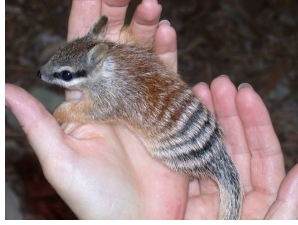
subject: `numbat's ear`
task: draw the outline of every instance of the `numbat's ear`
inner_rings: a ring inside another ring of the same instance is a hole
[[[93,68],[97,68],[101,67],[107,56],[108,52],[108,46],[105,44],[99,44],[92,48],[88,54],[88,61],[89,65]]]
[[[96,40],[101,40],[105,39],[106,30],[108,21],[108,18],[104,15],[98,19],[89,31],[86,38]]]

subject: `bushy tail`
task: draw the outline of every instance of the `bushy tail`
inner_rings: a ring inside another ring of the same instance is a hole
[[[218,184],[220,192],[220,206],[219,219],[224,220],[233,220],[240,219],[241,212],[242,208],[243,192],[242,184],[240,176],[235,166],[230,157],[226,151],[225,147],[222,143],[222,148],[214,156],[212,161],[207,162],[205,169],[208,171],[205,171],[216,180]]]
[[[217,181],[220,191],[220,201],[221,199],[219,219],[239,219],[241,211],[243,194],[242,189],[242,185],[239,174],[230,157],[226,151],[222,138],[223,134],[221,129],[215,118],[211,114],[199,100],[192,96],[192,98],[186,106],[180,119],[171,126],[171,129],[164,133],[161,133],[152,145],[156,148],[150,151],[152,155],[159,159],[173,170],[189,175],[191,177],[197,177],[208,176]],[[180,112],[174,115],[181,114],[182,113]],[[170,117],[167,114],[165,118]],[[168,122],[163,123],[168,125]]]
[[[212,145],[205,150],[200,149],[192,151],[187,149],[185,154],[177,151],[168,150],[160,148],[154,156],[158,158],[169,167],[179,172],[187,174],[192,177],[204,177],[206,176],[214,179],[217,183],[219,187],[220,197],[220,206],[219,219],[224,220],[233,220],[240,219],[240,216],[242,207],[243,191],[240,176],[235,166],[227,152],[225,147],[220,138],[216,137]]]

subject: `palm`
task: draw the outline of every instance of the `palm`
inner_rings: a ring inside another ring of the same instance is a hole
[[[127,130],[123,127],[118,125],[88,124],[84,125],[67,125],[64,131],[68,134],[63,137],[63,150],[53,160],[53,162],[47,162],[51,167],[44,167],[44,172],[49,180],[58,192],[71,207],[79,218],[107,218],[111,219],[120,218],[183,218],[186,203],[187,189],[187,179],[183,176],[177,174],[169,170],[147,154],[142,144]],[[96,208],[96,214],[88,209],[90,205]]]

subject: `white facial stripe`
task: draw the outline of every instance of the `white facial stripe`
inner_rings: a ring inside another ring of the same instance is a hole
[[[83,79],[87,79],[85,78],[75,78],[77,79],[73,79],[69,81],[65,81],[60,79],[54,79],[53,83],[54,83],[61,86],[68,88],[69,87],[74,86],[83,81]]]
[[[59,73],[63,71],[67,71],[74,72],[72,67],[66,66],[59,67],[61,66],[57,67],[55,67],[54,70],[55,71]]]

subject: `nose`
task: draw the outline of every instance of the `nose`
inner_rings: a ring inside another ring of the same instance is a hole
[[[37,75],[40,79],[41,78],[41,74],[40,69],[37,73]]]

